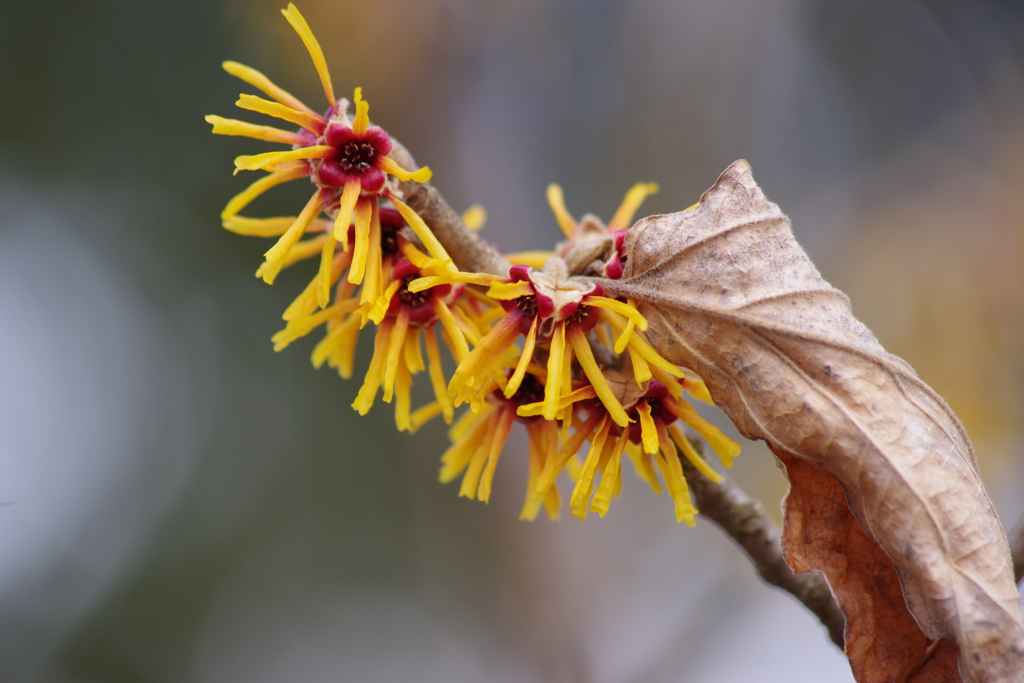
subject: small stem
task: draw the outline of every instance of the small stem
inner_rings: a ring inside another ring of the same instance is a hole
[[[436,189],[428,183],[421,184],[410,181],[399,184],[406,203],[420,216],[449,253],[455,264],[461,271],[486,273],[507,277],[510,265],[494,247],[467,226]],[[397,141],[392,140],[393,148],[389,155],[403,168],[414,169],[417,165],[407,150]]]

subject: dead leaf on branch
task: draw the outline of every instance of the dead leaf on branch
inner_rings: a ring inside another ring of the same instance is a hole
[[[820,535],[787,534],[787,547],[794,570],[821,570],[836,591],[843,580],[837,569],[860,563],[866,588],[839,599],[847,618],[847,650],[858,682],[957,680],[955,675],[936,677],[947,646],[926,647],[932,664],[916,644],[891,666],[875,667],[880,650],[862,637],[907,643],[906,622],[895,615],[908,608],[925,640],[952,637],[959,649],[960,673],[968,683],[1010,682],[1024,679],[1024,615],[1013,579],[1006,536],[979,476],[969,440],[956,416],[904,361],[886,352],[867,328],[853,317],[847,297],[824,281],[793,237],[788,219],[761,192],[744,160],[731,165],[694,208],[680,213],[642,219],[627,234],[628,263],[622,281],[601,281],[609,292],[634,298],[649,322],[648,339],[665,358],[702,375],[714,399],[747,439],[764,439],[783,462],[807,463],[835,481],[866,539],[817,524]],[[792,477],[786,515],[792,524],[799,514],[795,507],[818,495],[807,486],[815,477]],[[898,578],[901,591],[893,592],[883,564],[869,559],[863,540],[877,542]],[[850,524],[837,514],[835,524]]]
[[[904,603],[898,576],[888,556],[863,530],[851,511],[842,488],[836,479],[811,463],[781,452],[779,458],[792,485],[786,500],[782,548],[794,572],[817,570],[825,575],[848,624],[843,640],[857,681],[936,683],[959,680],[956,671],[957,648],[951,640],[930,641],[917,625]]]

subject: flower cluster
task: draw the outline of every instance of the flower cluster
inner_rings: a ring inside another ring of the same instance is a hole
[[[362,415],[371,409],[379,392],[394,407],[397,429],[411,432],[439,414],[450,425],[451,446],[442,456],[441,481],[462,477],[460,495],[488,501],[498,459],[515,422],[523,424],[529,437],[529,476],[522,518],[533,519],[542,507],[555,519],[562,503],[555,479],[564,471],[576,482],[568,506],[582,520],[590,510],[603,516],[621,488],[622,456],[630,458],[638,475],[659,493],[664,485],[674,502],[677,520],[693,524],[694,513],[679,459],[685,457],[710,479],[721,479],[696,451],[679,424],[684,422],[703,437],[727,467],[740,448],[697,414],[682,394],[712,402],[701,380],[664,360],[643,337],[647,324],[632,301],[607,297],[601,285],[579,275],[619,279],[628,255],[623,241],[635,211],[657,185],[636,184],[608,225],[589,214],[577,221],[568,213],[559,186],[548,187],[548,201],[567,240],[552,251],[506,255],[510,269],[502,274],[461,272],[419,214],[404,202],[400,183],[429,181],[430,169],[406,170],[390,156],[395,147],[389,135],[369,121],[369,106],[356,87],[352,103],[336,98],[321,48],[300,13],[291,3],[283,14],[302,39],[319,74],[328,104],[319,114],[251,68],[227,61],[223,68],[271,98],[242,94],[236,104],[242,109],[268,115],[298,127],[295,131],[208,115],[214,133],[245,136],[288,145],[289,149],[236,158],[235,169],[267,172],[229,202],[221,215],[224,227],[239,234],[278,238],[255,274],[271,285],[282,269],[320,255],[318,272],[284,313],[285,327],[272,338],[277,351],[321,326],[326,333],[311,355],[316,368],[326,363],[344,378],[352,377],[357,337],[368,324],[375,328],[373,355],[353,407]],[[266,218],[241,217],[240,212],[258,196],[278,184],[306,177],[314,192],[297,216]],[[414,375],[427,371],[435,400],[414,411],[410,391]],[[446,377],[441,355],[442,344],[457,364],[452,377]],[[475,207],[463,217],[476,230],[483,224],[483,211]],[[464,404],[468,406],[457,420],[454,411]]]

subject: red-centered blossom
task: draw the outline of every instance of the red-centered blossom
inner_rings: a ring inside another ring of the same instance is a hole
[[[396,397],[396,422],[399,430],[415,431],[422,422],[440,413],[450,423],[454,407],[446,392],[446,385],[435,329],[439,322],[444,332],[443,338],[452,356],[460,360],[468,353],[467,333],[475,338],[478,332],[472,320],[472,308],[468,301],[461,301],[464,285],[439,284],[432,287],[411,291],[408,283],[443,270],[443,264],[417,250],[414,245],[405,242],[402,246],[403,255],[391,269],[390,283],[369,314],[369,318],[378,324],[373,357],[353,407],[361,414],[368,412],[373,405],[378,389],[382,389],[385,403]],[[413,374],[428,369],[436,401],[413,414],[410,409],[410,390]],[[424,363],[420,343],[422,337],[429,361]]]
[[[331,255],[332,262],[326,283],[320,275],[316,276],[282,314],[289,326],[274,336],[275,349],[280,350],[293,340],[304,335],[316,326],[309,318],[318,307],[318,300],[325,286],[329,294],[330,288],[336,284],[335,305],[351,298],[356,286],[343,277],[352,266],[354,252],[355,226],[350,224],[346,236],[347,248]],[[405,223],[400,214],[392,209],[380,208],[371,224],[372,239],[366,263],[366,271],[356,306],[365,308],[362,320],[389,284],[391,267],[401,255],[399,234]],[[324,220],[320,230],[327,229],[328,233],[297,243],[282,266],[291,265],[293,257],[309,258],[321,254],[323,242],[332,234],[339,232]],[[323,320],[331,317],[325,309],[314,320]],[[236,217],[231,223],[250,220]],[[268,268],[267,263],[260,268]]]
[[[585,243],[601,242],[605,244],[597,253],[602,253],[601,258],[607,258],[603,275],[611,279],[618,279],[622,276],[626,255],[623,240],[635,213],[646,197],[658,191],[658,185],[654,183],[637,183],[628,192],[611,220],[606,225],[597,217],[592,214],[586,214],[578,221],[567,211],[561,187],[556,184],[549,185],[547,191],[548,202],[559,226],[568,239],[560,244],[555,253],[560,257],[565,257],[576,248]]]
[[[324,187],[344,188],[349,178],[359,178],[362,193],[378,193],[383,189],[386,179],[383,161],[391,151],[392,145],[390,138],[384,130],[376,126],[369,127],[361,136],[351,127],[339,122],[332,122],[326,127],[322,140],[334,150],[333,154],[325,158],[311,161],[314,183]]]
[[[454,444],[443,454],[439,481],[446,483],[463,474],[459,496],[489,501],[495,468],[514,423],[522,423],[527,429],[529,449],[529,472],[526,495],[519,519],[534,519],[543,505],[550,519],[558,519],[561,502],[557,487],[549,484],[542,493],[537,493],[537,483],[541,475],[559,455],[558,425],[538,417],[525,417],[518,415],[519,408],[537,401],[544,395],[544,384],[532,373],[525,376],[512,396],[506,396],[492,379],[486,389],[486,400],[478,411],[466,411],[452,427],[449,434]]]
[[[266,261],[258,273],[270,284],[293,249],[322,212],[334,219],[335,232],[322,241],[320,279],[317,301],[322,308],[327,306],[329,281],[337,241],[346,249],[350,246],[345,236],[351,222],[355,225],[352,262],[347,274],[350,283],[361,284],[366,273],[378,199],[384,197],[392,202],[432,255],[444,261],[449,257],[419,216],[403,203],[388,182],[389,175],[400,181],[427,182],[432,173],[425,167],[412,172],[402,168],[389,156],[393,142],[381,128],[369,125],[368,104],[357,87],[354,93],[355,116],[349,117],[347,100],[336,98],[322,50],[299,11],[291,3],[283,13],[304,42],[318,71],[329,106],[322,116],[252,68],[233,62],[224,62],[224,69],[272,97],[272,101],[242,93],[236,103],[240,108],[274,117],[301,127],[296,132],[208,115],[207,121],[214,125],[214,133],[245,136],[291,145],[291,150],[236,157],[236,173],[240,170],[263,170],[271,172],[229,201],[221,216],[226,223],[260,194],[279,184],[305,177],[317,188],[299,215],[283,230],[277,243],[265,255]]]
[[[497,372],[502,359],[521,333],[526,337],[516,368],[505,389],[506,396],[514,393],[538,347],[547,346],[545,393],[542,414],[547,420],[554,420],[562,410],[559,406],[560,397],[571,393],[572,367],[574,357],[615,422],[624,427],[630,420],[609,388],[591,348],[588,334],[600,320],[619,328],[621,345],[637,358],[635,365],[639,383],[651,378],[650,363],[656,364],[662,372],[681,377],[683,372],[660,357],[639,336],[631,334],[636,327],[645,331],[647,323],[633,306],[604,296],[600,286],[568,278],[564,262],[553,257],[540,272],[524,266],[513,266],[507,280],[492,279],[487,295],[503,302],[506,313],[459,366],[450,381],[448,394],[459,404],[470,401],[486,380]]]

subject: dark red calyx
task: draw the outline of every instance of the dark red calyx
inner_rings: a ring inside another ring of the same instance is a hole
[[[524,265],[514,265],[509,268],[509,277],[512,282],[525,281],[531,281],[530,276],[531,268]]]

